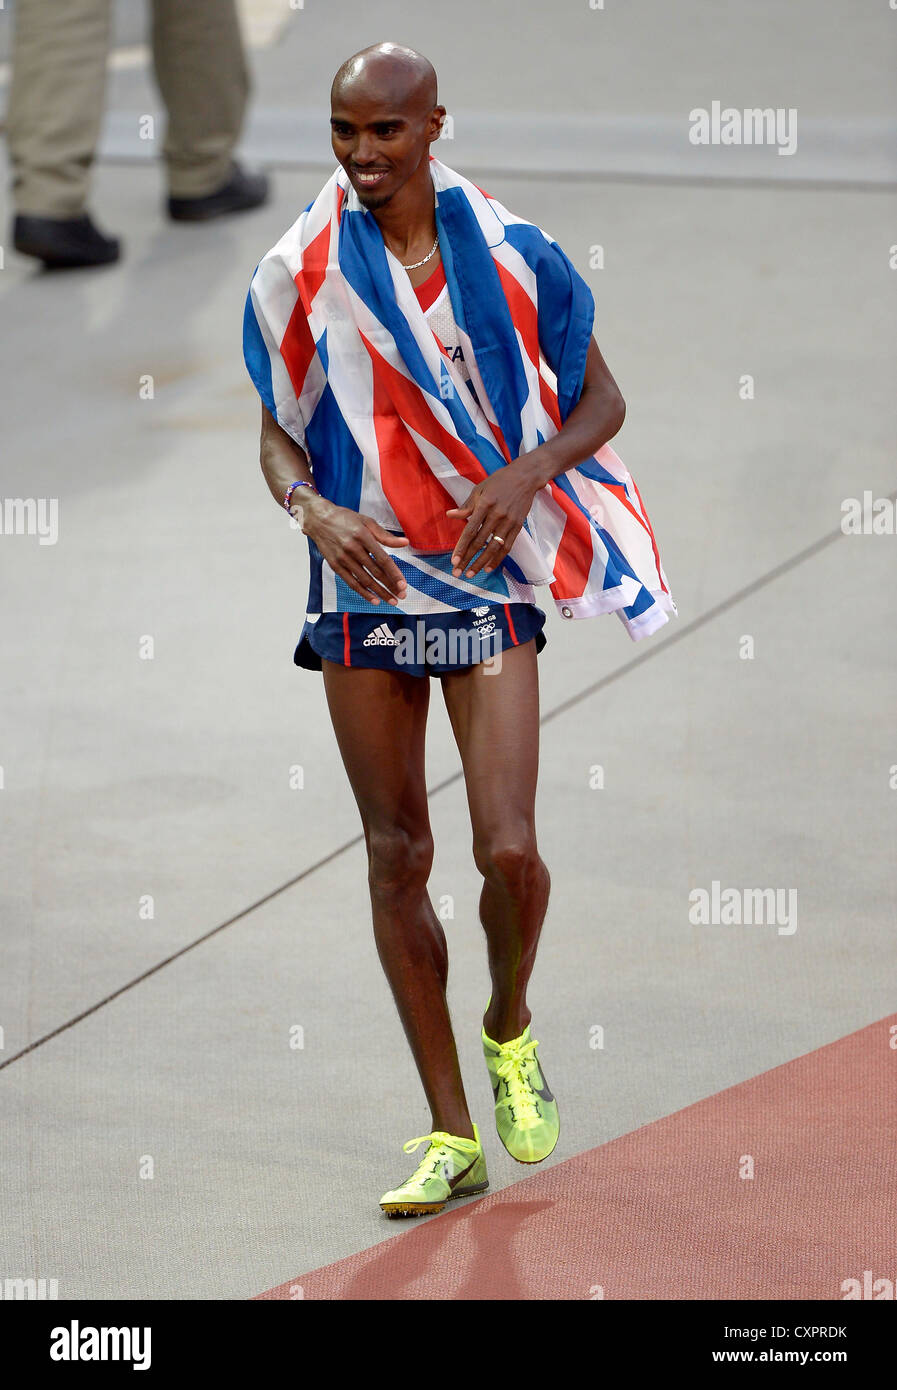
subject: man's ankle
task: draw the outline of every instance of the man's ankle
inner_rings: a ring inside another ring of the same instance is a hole
[[[464,1138],[474,1141],[475,1137],[471,1121],[465,1121],[458,1119],[454,1128],[450,1125],[443,1125],[433,1122],[433,1131],[448,1133],[452,1137]]]
[[[531,1021],[532,1016],[530,1010],[524,1006],[513,1015],[502,1014],[490,1008],[484,1017],[483,1028],[488,1038],[499,1045],[506,1043],[521,1036]]]

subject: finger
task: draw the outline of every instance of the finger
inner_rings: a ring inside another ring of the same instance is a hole
[[[472,514],[475,510],[479,498],[475,489],[463,504],[446,510],[446,516],[469,517],[473,523]],[[464,530],[456,543],[452,556],[452,562],[459,573],[464,564],[459,558],[462,553],[461,548],[463,543],[465,547],[463,558],[467,558],[467,545],[475,532],[471,531],[469,524]]]
[[[346,563],[335,560],[329,562],[332,568],[353,590],[373,603],[379,604],[380,598],[373,590],[365,587],[363,583],[350,568]]]
[[[517,536],[522,527],[507,522],[504,526],[499,525],[498,530],[503,539],[500,543],[494,535],[486,553],[484,571],[488,573],[498,568],[509,553]]]
[[[347,557],[356,570],[362,568],[370,574],[378,587],[378,591],[395,598],[403,598],[407,590],[407,584],[397,566],[368,533],[364,538],[350,545]]]
[[[475,513],[468,522],[455,546],[451,559],[453,567],[453,575],[457,577],[480,547],[483,542],[476,539],[484,524],[485,513]],[[486,530],[483,539],[488,535]]]
[[[402,534],[394,535],[364,514],[359,513],[367,528],[375,539],[386,545],[393,546],[405,546],[410,545],[409,539]]]
[[[380,542],[386,545],[410,546],[410,540],[403,535],[394,536],[367,514],[358,513],[365,529],[354,539],[364,553],[361,563],[367,570],[374,574],[381,585],[394,596],[390,601],[395,605],[407,594],[407,583],[396,562]]]
[[[385,599],[394,606],[398,603],[400,597],[404,597],[407,587],[400,574],[401,586],[397,595],[388,575],[381,572],[377,561],[365,548],[366,544],[375,542],[359,542],[345,553],[347,563],[359,577],[360,581],[376,594]]]
[[[447,515],[468,515],[473,510],[477,503],[481,493],[482,485],[478,484],[473,487],[466,498],[463,503],[447,510]]]
[[[360,543],[366,548],[366,557],[363,562],[366,568],[370,570],[385,587],[395,594],[403,596],[407,589],[407,583],[397,564],[376,540],[371,537],[369,532],[368,538]]]
[[[485,565],[489,571],[496,566],[498,553],[503,547],[499,542],[490,539],[486,541],[481,551],[466,570],[465,577],[474,577]]]

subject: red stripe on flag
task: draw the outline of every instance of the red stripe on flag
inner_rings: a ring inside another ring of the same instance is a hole
[[[294,278],[299,296],[279,347],[297,397],[301,396],[307,371],[316,350],[308,320],[312,301],[323,283],[329,252],[330,224],[304,250],[302,266]]]
[[[301,267],[294,278],[301,302],[307,314],[311,312],[311,305],[324,280],[329,254],[331,228],[329,222],[303,251]]]
[[[539,376],[540,396],[543,407],[555,425],[556,429],[560,432],[561,422],[558,404],[556,396],[540,372]]]
[[[486,420],[507,463],[511,461],[511,455],[503,434],[499,426],[491,420]]]
[[[623,483],[601,484],[613,493],[635,519],[647,532],[651,541],[659,581],[665,594],[670,592],[662,579],[659,553],[655,537],[642,500],[640,492],[634,478],[630,478],[637,495],[644,514],[640,514],[634,507],[626,494]]]
[[[521,335],[525,349],[533,365],[538,369],[540,352],[538,337],[538,317],[536,307],[526,291],[514,277],[497,259],[495,263],[515,328]]]
[[[280,352],[290,377],[290,380],[298,400],[302,393],[307,372],[316,350],[304,307],[300,298],[295,305],[280,345]]]
[[[640,492],[633,477],[632,482],[644,514],[643,524],[645,524],[651,539],[652,547],[659,580],[662,588],[665,593],[669,594],[669,590],[663,580],[660,561],[659,553],[653,529],[648,518]]]
[[[584,593],[594,554],[590,529],[583,533],[580,523],[584,520],[578,512],[575,516],[569,513],[557,554],[553,563],[555,578],[552,589],[556,587],[565,597],[578,597]]]
[[[594,556],[594,550],[591,526],[577,504],[560,488],[552,481],[549,485],[553,499],[563,511],[565,516],[565,525],[553,564],[555,579],[550,588],[554,596],[573,597],[581,596],[585,591]]]
[[[488,476],[476,456],[455,436],[442,427],[432,414],[419,387],[391,366],[365,336],[360,334],[372,359],[373,399],[373,417],[378,446],[381,484],[405,534],[415,549],[443,552],[451,550],[464,529],[466,519],[445,517],[446,510],[456,505],[452,497],[435,476],[406,428],[412,428],[445,455],[459,474],[473,485]]]

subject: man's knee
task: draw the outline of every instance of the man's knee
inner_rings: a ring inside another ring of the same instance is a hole
[[[398,897],[422,891],[428,881],[433,861],[434,845],[432,835],[404,831],[394,827],[371,832],[369,836],[369,884],[373,892]]]
[[[516,832],[497,835],[487,841],[474,841],[474,857],[477,867],[485,879],[499,882],[513,894],[530,891],[537,882],[543,880],[547,888],[548,872],[539,854],[534,833],[528,830],[521,830]]]

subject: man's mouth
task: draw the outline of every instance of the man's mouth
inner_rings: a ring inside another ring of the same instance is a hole
[[[352,173],[353,177],[361,186],[368,187],[375,187],[385,179],[389,171],[387,170],[361,170],[353,168]]]

